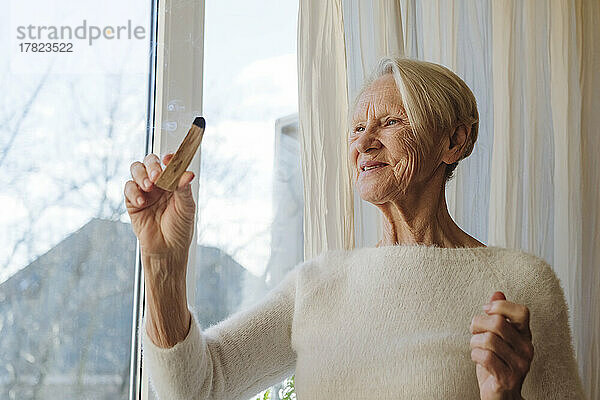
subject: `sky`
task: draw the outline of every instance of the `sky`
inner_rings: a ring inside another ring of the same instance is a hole
[[[76,179],[82,172],[101,166],[93,164],[86,168],[85,161],[96,160],[101,152],[118,151],[122,159],[117,178],[108,183],[110,196],[119,201],[125,180],[129,179],[129,164],[143,157],[147,67],[149,40],[98,40],[89,45],[89,39],[73,40],[73,54],[38,54],[20,52],[17,27],[31,25],[81,27],[82,22],[102,28],[131,25],[148,28],[148,2],[142,1],[26,1],[11,0],[7,3],[10,11],[0,15],[0,49],[7,57],[0,61],[0,122],[0,146],[6,144],[28,97],[50,66],[52,71],[21,128],[7,159],[13,174],[23,174],[23,179],[0,178],[0,210],[12,210],[0,213],[0,240],[4,243],[13,243],[34,209],[46,199],[60,194],[64,187],[52,184],[58,178],[62,180]],[[242,165],[251,165],[248,178],[236,190],[237,196],[215,190],[206,191],[211,171],[200,171],[200,192],[206,207],[199,215],[199,224],[211,217],[201,244],[229,249],[248,243],[236,256],[236,260],[255,274],[262,273],[268,260],[270,239],[268,230],[272,216],[271,188],[275,119],[297,112],[296,31],[297,1],[275,1],[207,0],[205,14],[204,116],[210,123],[201,150],[206,153],[215,147],[225,159],[234,158]],[[39,256],[87,222],[93,215],[86,205],[68,196],[35,218],[35,235],[27,250],[22,245],[3,269],[12,246],[0,246],[0,283],[31,261],[26,254]],[[117,89],[112,83],[116,74],[121,74],[119,109],[113,117],[117,124],[112,140],[118,145],[110,147],[102,136]],[[77,188],[77,195],[94,203],[98,192],[96,183],[91,182]]]

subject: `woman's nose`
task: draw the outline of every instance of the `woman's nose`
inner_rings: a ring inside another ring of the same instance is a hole
[[[370,128],[372,129],[366,129],[357,141],[356,146],[357,150],[361,153],[365,153],[371,149],[379,149],[382,145],[378,138],[377,131],[378,130]]]

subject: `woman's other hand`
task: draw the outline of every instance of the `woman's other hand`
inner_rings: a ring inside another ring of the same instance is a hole
[[[489,303],[483,306],[486,315],[478,315],[473,318],[470,329],[473,335],[470,342],[472,359],[476,364],[476,372],[482,400],[496,400],[521,399],[521,389],[532,362],[534,351],[529,323],[529,309],[525,306],[507,301],[502,292],[495,292]]]
[[[133,231],[140,241],[141,252],[145,256],[186,255],[192,240],[195,222],[195,205],[190,184],[194,177],[194,173],[190,171],[185,171],[180,180],[177,188],[173,193],[154,186],[162,170],[158,156],[154,154],[148,154],[142,163],[138,161],[132,163],[130,169],[133,180],[126,182],[124,190],[126,207],[131,219]],[[173,152],[164,156],[163,161],[166,166],[172,158]]]

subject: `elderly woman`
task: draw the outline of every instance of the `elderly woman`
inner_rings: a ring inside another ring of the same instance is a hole
[[[356,186],[361,198],[377,206],[385,217],[384,237],[375,248],[331,250],[295,266],[262,301],[209,328],[199,326],[186,300],[186,262],[194,228],[195,206],[190,187],[194,174],[187,170],[173,194],[153,186],[162,167],[154,153],[131,165],[132,180],[125,185],[126,205],[141,247],[148,304],[143,333],[144,357],[152,385],[160,399],[246,399],[295,373],[295,390],[299,400],[340,399],[582,399],[583,393],[572,346],[567,307],[559,280],[544,260],[520,250],[486,246],[462,230],[450,217],[445,200],[445,185],[460,160],[470,155],[478,134],[478,111],[473,93],[459,77],[441,65],[405,59],[383,59],[354,102],[348,152]],[[171,160],[171,153],[163,158],[165,165]]]

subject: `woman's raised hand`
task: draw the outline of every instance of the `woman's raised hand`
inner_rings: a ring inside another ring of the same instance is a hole
[[[495,292],[488,304],[484,306],[484,311],[489,315],[478,315],[473,318],[470,329],[473,335],[470,342],[472,359],[476,364],[476,373],[482,400],[497,400],[522,399],[521,394],[522,385],[532,362],[534,351],[529,323],[529,309],[525,306],[508,301],[502,292]]]
[[[144,159],[143,163],[137,161],[131,164],[130,170],[133,179],[126,182],[124,190],[126,207],[131,219],[133,230],[140,242],[142,255],[159,257],[172,255],[187,258],[187,253],[192,240],[195,223],[195,205],[190,184],[194,177],[194,173],[190,171],[185,171],[180,180],[177,189],[173,192],[169,192],[155,186],[156,181],[162,170],[158,156],[154,154],[148,154]],[[162,159],[166,166],[172,158],[173,153],[169,153]]]

